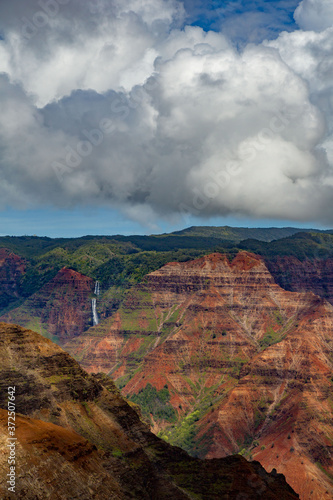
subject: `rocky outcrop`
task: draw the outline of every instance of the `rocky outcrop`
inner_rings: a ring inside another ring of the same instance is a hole
[[[250,457],[262,457],[268,467],[283,472],[292,486],[301,493],[301,499],[333,497],[331,456],[332,416],[333,363],[332,353],[333,311],[331,305],[313,293],[288,292],[278,286],[261,257],[242,251],[231,262],[225,255],[213,254],[187,263],[171,263],[147,276],[144,282],[130,291],[120,309],[110,318],[80,337],[66,344],[66,349],[75,356],[87,370],[111,373],[125,394],[140,404],[148,415],[155,431],[171,442],[182,445],[194,455],[202,457],[220,457],[240,451]]]
[[[318,300],[317,304],[300,316],[297,325],[282,341],[267,348],[252,358],[241,370],[239,382],[216,408],[213,415],[206,415],[198,425],[200,429],[198,438],[207,443],[207,457],[220,457],[241,449],[245,452],[245,456],[257,459],[270,470],[274,467],[285,474],[301,498],[322,499],[333,497],[332,481],[333,473],[333,446],[332,442],[333,420],[333,359],[332,355],[333,335],[333,308],[328,303]]]
[[[64,268],[59,271],[55,277],[34,294],[25,301],[23,305],[2,316],[0,319],[9,323],[15,323],[32,328],[45,336],[53,339],[61,344],[66,340],[74,337],[80,334],[92,325],[91,302],[90,298],[94,290],[94,281],[90,278],[70,269]]]
[[[214,254],[187,263],[171,263],[148,275],[145,281],[130,291],[117,313],[100,325],[74,341],[66,344],[66,348],[80,359],[81,364],[89,371],[113,372],[117,376],[128,371],[126,366],[135,364],[135,353],[143,350],[146,364],[154,365],[154,356],[157,364],[170,358],[170,370],[174,371],[175,355],[183,370],[190,370],[191,366],[212,368],[215,372],[217,367],[238,368],[262,347],[283,337],[296,320],[298,314],[310,307],[315,299],[313,294],[295,294],[284,291],[275,282],[261,258],[243,251],[231,263],[226,255]]]
[[[272,259],[267,259],[267,265],[276,282],[282,287],[287,290],[301,292],[311,291],[317,295],[327,300],[333,305],[333,258],[321,258],[300,260],[293,256],[283,256]]]
[[[157,438],[141,420],[135,410],[121,396],[111,379],[104,375],[88,375],[71,357],[50,341],[35,333],[17,326],[0,323],[0,444],[2,451],[0,458],[0,497],[6,500],[14,496],[8,490],[8,416],[7,412],[8,396],[7,387],[15,387],[16,422],[15,429],[15,498],[41,500],[45,498],[120,499],[167,499],[171,496],[177,500],[198,499],[258,498],[258,491],[269,500],[285,499],[290,500],[298,498],[282,476],[273,472],[269,475],[258,462],[250,463],[240,456],[204,461],[190,457],[182,450],[171,446]]]

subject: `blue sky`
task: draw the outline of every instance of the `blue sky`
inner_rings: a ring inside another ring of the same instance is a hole
[[[315,227],[321,229],[329,229],[329,226],[300,222],[292,223],[287,220],[254,219],[230,216],[222,218],[216,217],[201,219],[194,217],[184,219],[180,218],[177,222],[171,222],[159,221],[159,226],[157,227],[136,223],[125,217],[120,211],[107,209],[98,209],[90,207],[85,209],[59,210],[50,209],[42,211],[38,210],[21,211],[12,209],[2,213],[0,217],[1,236],[10,235],[18,236],[29,235],[56,237],[79,237],[85,235],[108,235],[159,234],[172,232],[192,226],[207,225],[216,226],[225,225],[233,227],[293,227],[309,229]]]
[[[32,234],[58,237],[91,234],[147,234],[169,232],[193,225],[228,225],[253,227],[280,226],[333,228],[333,87],[331,54],[333,50],[333,6],[326,0],[238,0],[205,2],[201,0],[147,0],[143,3],[132,0],[71,1],[67,6],[55,1],[56,11],[41,10],[34,0],[2,0],[0,9],[0,234]]]
[[[206,30],[224,31],[233,39],[233,41],[241,46],[249,42],[257,43],[267,39],[276,38],[282,30],[291,31],[297,29],[293,16],[295,10],[300,0],[240,0],[226,1],[216,0],[208,3],[202,0],[185,0],[185,5],[188,16],[188,20],[191,24],[199,26]]]

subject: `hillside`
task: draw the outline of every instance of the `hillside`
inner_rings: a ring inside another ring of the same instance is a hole
[[[146,424],[142,423],[135,409],[122,398],[110,378],[102,375],[88,375],[71,357],[50,341],[31,331],[1,323],[0,328],[0,386],[0,422],[1,428],[0,441],[3,452],[0,456],[0,497],[5,500],[14,497],[7,489],[8,457],[5,451],[8,437],[7,420],[8,386],[15,386],[15,402],[17,414],[15,423],[16,449],[16,483],[15,498],[33,500],[72,498],[91,499],[167,499],[171,496],[177,500],[191,499],[238,498],[242,495],[249,499],[257,498],[258,487],[271,500],[299,498],[285,482],[283,475],[269,474],[256,462],[250,463],[240,456],[210,461],[203,461],[189,457],[182,449],[172,447],[152,434]]]
[[[116,313],[79,337],[65,344],[65,348],[89,371],[110,373],[124,393],[140,406],[156,432],[172,443],[181,446],[198,457],[220,457],[239,452],[252,458],[258,455],[267,465],[284,473],[290,483],[303,499],[331,498],[333,494],[333,463],[331,459],[333,428],[333,361],[332,354],[333,306],[311,293],[288,292],[278,286],[261,258],[242,251],[231,262],[225,255],[213,254],[187,263],[171,263],[148,275],[143,282],[130,290]]]
[[[26,260],[11,252],[5,248],[0,248],[0,310],[5,308],[10,304],[18,302],[20,298],[20,285],[26,271],[27,264]]]
[[[318,270],[322,262],[333,258],[333,235],[328,232],[301,232],[272,241],[260,241],[292,232],[295,229],[285,228],[250,229],[244,228],[209,228],[203,227],[184,230],[187,236],[180,234],[149,236],[91,236],[69,239],[57,239],[33,237],[0,237],[1,267],[3,288],[0,294],[0,314],[4,314],[17,307],[51,281],[63,267],[70,269],[101,283],[104,292],[116,286],[119,299],[124,290],[141,281],[146,274],[156,270],[168,262],[176,261],[181,262],[194,259],[214,252],[227,253],[234,256],[241,250],[247,250],[263,256],[277,282],[288,289],[298,291],[293,286],[300,269],[302,274],[303,261]],[[304,286],[331,301],[333,297],[326,293],[321,283],[325,279],[325,275],[318,274],[315,284],[313,279],[304,279]],[[285,279],[284,263],[276,265],[277,258],[294,258],[295,275]],[[115,303],[107,296],[105,304],[100,300],[100,313],[106,316],[120,304],[118,298]],[[239,239],[248,236],[260,238],[240,241]],[[223,238],[228,235],[229,241]]]
[[[331,376],[330,334],[317,336],[312,327],[312,314],[321,316],[318,325],[330,324],[331,312],[326,301],[321,314],[319,297],[333,304],[333,235],[328,232],[301,232],[273,241],[245,240],[238,243],[217,238],[203,229],[203,236],[182,235],[95,237],[56,240],[35,237],[1,238],[9,248],[0,248],[0,321],[13,322],[34,330],[69,350],[89,371],[112,373],[118,385],[131,400],[141,406],[155,433],[199,457],[218,456],[239,452],[248,457],[258,456],[266,466],[287,474],[291,483],[298,475],[301,481],[292,483],[304,498],[316,498],[310,493],[314,482],[319,495],[327,495],[331,487],[330,439],[331,426],[322,423],[332,418],[329,380]],[[294,351],[292,338],[301,336],[307,346],[304,354],[293,353],[286,372],[286,388],[279,387],[281,373],[275,370],[281,363],[277,350],[272,359],[274,370],[270,370],[270,382],[252,373],[253,387],[243,373],[253,358],[262,364],[262,356],[276,345]],[[228,397],[243,401],[246,394],[256,397],[246,409],[247,427],[230,428],[219,423],[225,410],[232,414]],[[320,362],[324,373],[313,373],[310,385],[300,368]],[[96,300],[99,325],[93,327],[92,299]],[[305,431],[312,420],[314,432],[322,436],[317,442]],[[283,391],[283,418],[278,417],[280,405],[276,387]],[[308,310],[310,319],[301,333],[296,329]],[[284,419],[295,420],[293,432],[284,429]],[[215,263],[209,263],[213,249],[221,254]],[[280,436],[281,440],[267,445],[270,436]],[[237,395],[238,385],[246,387],[244,394]],[[279,441],[283,450],[274,455]],[[94,294],[97,280],[100,294]],[[293,365],[300,359],[296,374]],[[295,430],[300,420],[301,424],[295,438]],[[288,446],[294,436],[296,445]],[[265,422],[265,433],[259,425]],[[296,407],[287,403],[296,400]],[[327,327],[319,326],[319,332]]]
[[[87,237],[75,239],[63,239],[53,240],[49,238],[27,237],[14,238],[2,237],[0,243],[16,249],[2,248],[0,279],[3,285],[0,295],[0,316],[19,306],[53,280],[62,268],[70,269],[100,283],[103,291],[99,301],[99,313],[103,318],[119,307],[124,291],[142,280],[145,275],[172,261],[184,262],[209,254],[215,251],[233,256],[241,250],[251,251],[264,257],[267,265],[275,279],[283,287],[292,291],[311,290],[333,303],[333,299],[327,274],[333,260],[333,235],[326,233],[302,233],[270,242],[249,239],[239,243],[208,237],[163,235],[150,237],[141,236],[125,237]],[[289,268],[288,259],[292,259],[292,264]]]
[[[92,322],[91,317],[91,297],[93,297],[94,287],[95,283],[92,279],[70,269],[62,268],[52,280],[47,283],[39,290],[25,301],[24,304],[2,316],[2,320],[8,323],[15,323],[23,325],[59,343],[80,334],[91,326]]]

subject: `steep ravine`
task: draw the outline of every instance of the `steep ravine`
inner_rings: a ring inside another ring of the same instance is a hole
[[[170,442],[182,446],[198,457],[221,457],[242,451],[247,457],[263,457],[267,466],[282,471],[304,500],[312,499],[333,498],[332,480],[333,392],[333,360],[332,353],[333,331],[333,310],[330,304],[312,293],[288,292],[278,286],[261,257],[241,251],[231,263],[225,255],[213,254],[191,262],[169,264],[147,276],[141,284],[129,291],[120,309],[113,316],[79,337],[67,343],[65,347],[90,372],[102,371],[112,374],[125,395],[141,405],[154,430]]]
[[[171,446],[156,437],[140,419],[136,410],[123,399],[111,379],[102,374],[93,376],[88,374],[66,353],[50,341],[33,332],[14,325],[0,323],[0,444],[2,452],[0,456],[0,497],[5,500],[13,499],[13,494],[8,491],[7,477],[8,471],[8,456],[7,447],[8,433],[7,422],[8,386],[15,386],[16,423],[15,466],[15,498],[27,500],[94,499],[104,500],[147,499],[168,499],[183,500],[195,498],[205,500],[237,498],[257,499],[259,490],[267,500],[293,499],[299,498],[287,484],[283,476],[275,473],[267,474],[258,462],[250,463],[240,456],[204,461],[189,457],[183,450]]]

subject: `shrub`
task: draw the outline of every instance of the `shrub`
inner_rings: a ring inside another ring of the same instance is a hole
[[[144,415],[148,416],[152,414],[154,418],[161,420],[165,420],[169,422],[174,422],[178,419],[176,413],[170,402],[170,395],[167,384],[163,389],[159,391],[149,383],[148,383],[145,388],[140,390],[138,394],[135,394],[130,397],[130,400],[139,405],[141,408]]]

